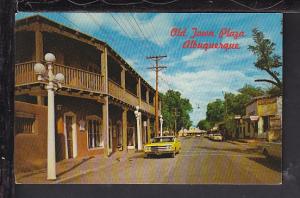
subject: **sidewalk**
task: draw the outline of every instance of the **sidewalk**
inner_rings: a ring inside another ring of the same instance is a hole
[[[43,169],[30,172],[22,173],[16,175],[16,183],[20,184],[24,183],[29,184],[56,184],[64,182],[76,177],[111,166],[117,163],[120,163],[135,157],[139,157],[143,155],[142,153],[133,151],[127,151],[129,152],[123,151],[125,152],[117,152],[108,157],[105,155],[100,155],[89,157],[80,158],[64,160],[56,164],[57,179],[54,181],[49,181],[45,178],[47,177],[46,173],[46,169]]]

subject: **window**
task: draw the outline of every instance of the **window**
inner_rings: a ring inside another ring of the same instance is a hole
[[[93,148],[102,147],[103,145],[102,128],[101,123],[99,118],[91,118],[87,120],[88,128],[88,146],[89,148]]]
[[[24,133],[26,134],[30,134],[34,133],[35,129],[34,131],[35,118],[33,117],[16,117],[15,120],[15,133],[17,134]]]

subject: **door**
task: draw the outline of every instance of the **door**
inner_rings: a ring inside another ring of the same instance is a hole
[[[65,144],[65,151],[66,149],[65,155],[66,159],[73,158],[77,157],[77,145],[76,120],[76,114],[73,113],[73,112],[69,112],[64,114],[64,126]]]
[[[135,128],[133,127],[128,127],[127,130],[127,141],[128,149],[135,149],[135,144],[136,146],[135,141]]]
[[[121,148],[123,143],[122,138],[123,137],[122,130],[122,124],[119,120],[117,123],[116,134],[117,132],[117,148]]]
[[[73,152],[73,130],[72,126],[73,122],[73,116],[67,116],[65,117],[66,131],[67,147],[67,158],[70,159],[68,158],[72,158],[74,157]]]
[[[114,125],[112,129],[112,150],[113,152],[117,151],[117,126]]]

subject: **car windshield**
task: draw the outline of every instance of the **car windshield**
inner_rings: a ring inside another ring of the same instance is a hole
[[[156,137],[158,138],[154,138],[153,142],[155,143],[160,142],[173,142],[174,138],[172,137]]]

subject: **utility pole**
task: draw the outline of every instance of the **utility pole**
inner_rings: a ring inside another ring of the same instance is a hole
[[[149,56],[145,58],[153,60],[155,61],[155,66],[150,67],[147,69],[151,69],[155,70],[156,76],[156,85],[155,102],[155,125],[156,133],[159,137],[159,126],[158,103],[159,99],[158,101],[158,74],[160,70],[167,68],[166,66],[159,65],[159,61],[163,58],[168,57],[165,55],[160,55],[156,56]]]

